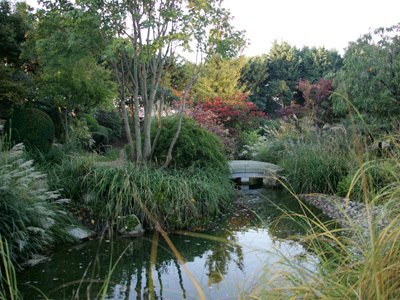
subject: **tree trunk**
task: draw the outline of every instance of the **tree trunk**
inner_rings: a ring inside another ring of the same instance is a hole
[[[126,136],[129,148],[130,154],[132,161],[135,161],[135,152],[132,137],[130,128],[129,123],[129,121],[126,109],[124,95],[125,97],[124,92],[120,92],[121,98],[120,106],[121,108],[124,124]],[[122,89],[124,88],[123,86]]]
[[[64,131],[64,135],[65,143],[68,143],[69,141],[69,130],[68,113],[68,109],[66,106],[64,116],[65,121],[64,119],[64,127],[65,125]]]

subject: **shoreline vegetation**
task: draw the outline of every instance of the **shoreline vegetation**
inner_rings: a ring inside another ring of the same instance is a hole
[[[283,256],[281,264],[290,268],[262,278],[253,290],[242,292],[256,299],[400,299],[400,224],[400,24],[371,31],[349,45],[343,57],[335,50],[305,46],[300,50],[286,42],[274,42],[269,54],[248,58],[239,55],[246,42],[243,31],[239,31],[229,24],[230,10],[221,9],[219,0],[195,1],[122,1],[117,3],[112,1],[44,1],[43,8],[35,11],[26,4],[1,0],[0,24],[8,36],[1,44],[0,139],[0,299],[20,299],[15,273],[24,261],[47,251],[56,244],[75,241],[64,229],[77,222],[100,232],[107,224],[113,226],[133,213],[146,228],[197,230],[209,226],[228,209],[236,194],[228,175],[227,159],[249,159],[276,164],[284,169],[279,179],[289,192],[318,207],[342,224],[341,228],[331,229],[320,221],[315,221],[318,229],[295,239],[316,255],[320,262],[317,272],[300,268],[295,259]],[[176,55],[181,50],[192,50],[199,54],[195,64]],[[124,140],[118,149],[111,149],[112,143]],[[306,216],[296,216],[311,224]]]

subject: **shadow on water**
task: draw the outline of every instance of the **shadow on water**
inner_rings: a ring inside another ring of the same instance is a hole
[[[30,286],[40,289],[51,299],[97,299],[105,279],[114,266],[105,299],[198,299],[195,288],[180,264],[163,239],[154,232],[147,232],[143,237],[129,239],[113,236],[101,239],[96,239],[77,245],[64,246],[56,249],[47,262],[27,269],[19,274],[19,280],[24,299],[43,299],[42,295]],[[275,190],[261,190],[261,193],[250,194],[243,197],[236,202],[232,209],[213,230],[198,232],[175,232],[170,234],[170,238],[184,259],[187,266],[201,286],[206,296],[210,299],[230,298],[238,294],[242,290],[255,284],[266,270],[266,266],[273,264],[278,258],[273,255],[274,251],[288,253],[294,256],[306,254],[302,246],[296,243],[278,241],[278,239],[305,233],[304,228],[294,221],[286,218],[280,219],[283,210],[301,213],[301,208],[296,199],[284,192]],[[320,212],[315,210],[316,215],[321,216]]]

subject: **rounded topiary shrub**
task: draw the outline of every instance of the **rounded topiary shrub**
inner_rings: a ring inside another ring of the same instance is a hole
[[[99,130],[99,126],[100,126],[98,122],[94,117],[89,114],[85,113],[81,113],[77,115],[78,120],[79,119],[85,119],[85,120],[90,131],[91,132],[98,132]]]
[[[55,133],[55,128],[52,120],[47,114],[40,110],[33,108],[26,108],[26,109],[15,111],[10,119],[6,122],[5,129],[6,133],[10,132],[10,127],[12,128],[10,137],[12,142],[19,143],[23,142],[27,149],[35,149],[45,153],[48,152],[54,139]]]
[[[227,166],[227,159],[223,151],[223,143],[216,135],[200,127],[196,121],[192,118],[184,117],[182,121],[182,126],[181,131],[172,153],[172,160],[169,166],[179,168],[186,168],[190,166],[209,167],[226,170]],[[160,164],[164,163],[171,142],[176,133],[178,122],[178,116],[171,118],[162,118],[162,127],[159,139],[156,145],[153,160]],[[151,134],[153,140],[157,131],[158,123],[155,119],[152,123]]]
[[[48,114],[49,116],[52,120],[55,127],[55,138],[56,140],[60,140],[62,138],[63,130],[64,130],[63,117],[59,109],[58,108],[54,108],[44,107],[46,108],[41,107],[41,110]]]

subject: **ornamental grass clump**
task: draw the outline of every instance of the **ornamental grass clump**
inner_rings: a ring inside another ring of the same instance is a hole
[[[313,123],[312,119],[304,118],[299,120],[293,120],[281,121],[278,128],[274,124],[263,127],[264,135],[259,137],[258,141],[255,144],[245,147],[251,152],[254,159],[277,164],[285,169],[284,176],[293,191],[298,194],[303,193],[336,193],[338,188],[339,181],[348,174],[353,161],[357,161],[346,129],[340,125],[333,126],[327,125],[322,128],[320,128]]]
[[[207,225],[225,210],[234,197],[235,193],[227,176],[216,171],[210,172],[193,169],[185,171],[169,170],[162,170],[144,166],[138,167],[132,164],[128,164],[120,168],[99,166],[94,168],[87,178],[90,189],[85,202],[105,218],[115,221],[119,217],[135,214],[148,226],[154,226],[150,220],[150,214],[163,228],[174,229],[188,229]]]
[[[20,143],[9,150],[3,150],[3,143],[0,144],[0,234],[8,243],[10,259],[15,263],[28,259],[34,254],[37,254],[58,242],[73,240],[63,228],[67,224],[72,222],[63,210],[62,205],[69,201],[66,199],[61,199],[60,194],[55,191],[49,190],[46,180],[46,175],[36,171],[32,160],[25,160],[23,150],[24,146]]]
[[[347,195],[351,195],[358,181],[357,192],[361,193],[360,199],[365,205],[362,219],[354,217],[350,206],[346,207],[337,207],[343,214],[346,223],[349,227],[333,229],[317,219],[313,221],[303,216],[306,223],[314,223],[309,228],[319,228],[319,230],[309,230],[307,235],[291,237],[306,247],[307,252],[313,254],[318,263],[307,266],[306,256],[294,258],[282,255],[279,263],[275,266],[265,266],[265,276],[246,294],[255,299],[386,299],[400,299],[400,265],[398,261],[400,256],[400,175],[398,171],[400,166],[400,144],[393,139],[393,147],[389,158],[390,163],[374,160],[363,164],[362,152],[358,153],[359,170],[351,181]],[[384,179],[379,182],[380,188],[375,187],[376,182],[372,168],[376,167],[379,163],[379,173]],[[271,275],[270,269],[278,270]],[[382,205],[382,209],[377,209],[376,205]]]

